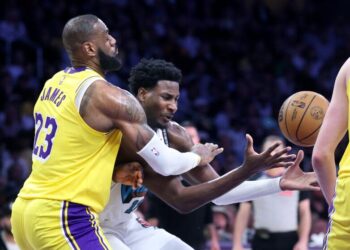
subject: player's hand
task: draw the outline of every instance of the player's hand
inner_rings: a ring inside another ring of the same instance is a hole
[[[285,147],[280,149],[276,149],[281,146],[279,142],[275,143],[266,150],[260,154],[255,151],[253,145],[253,138],[248,134],[246,134],[247,145],[245,151],[245,158],[242,167],[246,169],[250,174],[254,174],[259,172],[270,168],[281,167],[288,167],[294,164],[295,154],[286,154],[292,149],[289,147]]]
[[[232,250],[244,250],[244,247],[240,244],[234,244],[232,248]]]
[[[293,250],[307,250],[309,249],[308,246],[307,242],[301,242],[299,241],[294,245]]]
[[[113,179],[115,182],[130,186],[131,186],[135,189],[141,186],[143,182],[143,175],[142,166],[137,162],[129,162],[131,163],[120,164],[115,166],[115,170],[114,172]]]
[[[223,148],[219,148],[217,144],[209,143],[202,144],[198,143],[200,144],[196,144],[191,148],[191,152],[198,154],[201,158],[201,160],[199,164],[198,165],[202,166],[207,164],[211,162],[217,155],[223,152]]]
[[[281,180],[280,181],[280,186],[282,190],[298,190],[315,191],[319,191],[320,189],[319,185],[317,181],[317,177],[315,172],[312,172],[306,173],[301,170],[299,165],[303,159],[305,153],[301,150],[299,150],[297,156],[297,157],[293,165],[288,168],[282,176]]]

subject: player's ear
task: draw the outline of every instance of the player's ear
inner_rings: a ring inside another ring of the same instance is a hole
[[[141,87],[140,89],[139,87],[137,94],[137,98],[140,102],[144,102],[147,97],[148,92],[145,88]]]
[[[98,49],[96,49],[94,44],[90,42],[85,42],[82,44],[82,48],[85,54],[89,56],[96,56],[97,50]]]

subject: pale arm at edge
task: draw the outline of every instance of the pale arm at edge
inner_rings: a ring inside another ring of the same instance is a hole
[[[277,178],[265,180],[249,181],[244,182],[238,186],[232,189],[223,195],[213,200],[216,205],[227,205],[235,203],[243,202],[252,200],[263,196],[281,192],[280,183],[281,177]]]

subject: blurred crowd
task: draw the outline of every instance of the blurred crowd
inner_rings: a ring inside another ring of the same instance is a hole
[[[126,89],[129,70],[142,58],[162,58],[172,62],[184,72],[176,121],[191,120],[199,130],[202,141],[214,141],[226,149],[212,164],[221,175],[237,166],[243,161],[245,133],[250,133],[254,138],[255,145],[258,151],[264,137],[270,134],[278,134],[277,114],[282,103],[291,94],[301,90],[312,90],[322,94],[329,100],[337,70],[350,54],[350,33],[346,11],[350,5],[347,1],[265,0],[223,0],[219,1],[211,0],[192,1],[182,0],[81,0],[74,1],[59,0],[9,0],[0,2],[0,207],[8,207],[31,170],[31,152],[34,127],[32,116],[33,105],[45,81],[57,71],[68,66],[69,62],[61,43],[61,32],[66,21],[70,18],[79,14],[91,13],[100,17],[105,22],[116,39],[124,64],[122,70],[108,75],[107,80]],[[322,233],[327,216],[327,207],[320,192],[311,195],[311,204],[313,215],[313,231]],[[219,228],[232,230],[235,209],[231,205],[225,213],[226,222],[217,218]],[[310,158],[311,149],[307,149],[303,168],[311,171]]]

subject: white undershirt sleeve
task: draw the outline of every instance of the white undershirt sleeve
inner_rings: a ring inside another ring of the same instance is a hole
[[[153,170],[160,174],[164,176],[173,175],[179,175],[184,173],[192,169],[198,165],[201,159],[199,155],[191,152],[182,153],[165,145],[159,138],[155,133],[150,141],[137,153],[151,166]]]
[[[246,181],[219,197],[213,200],[216,205],[227,205],[235,203],[243,202],[248,201],[264,196],[280,192],[282,191],[279,184],[281,177],[275,178],[266,180]]]
[[[78,111],[79,112],[82,99],[86,91],[90,86],[91,84],[97,80],[105,80],[102,78],[97,76],[93,76],[86,79],[81,83],[76,92],[75,101],[75,105]]]

